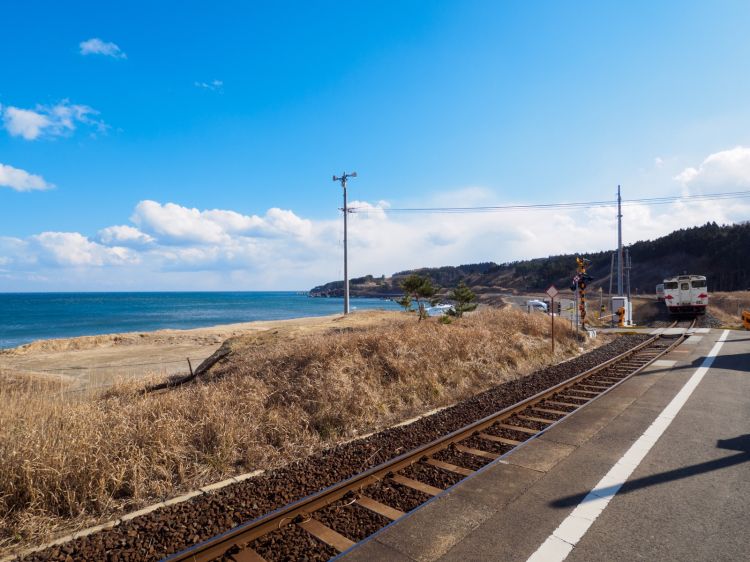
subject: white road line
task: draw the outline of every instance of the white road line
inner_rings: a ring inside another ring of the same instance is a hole
[[[673,420],[707,372],[730,332],[725,330],[702,363],[678,393],[648,428],[599,482],[536,551],[528,558],[527,562],[560,562],[566,558],[625,482]]]

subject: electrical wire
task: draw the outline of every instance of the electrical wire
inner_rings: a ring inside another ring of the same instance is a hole
[[[386,213],[419,213],[452,214],[514,211],[541,210],[589,209],[593,208],[612,207],[618,205],[616,200],[527,204],[517,204],[490,206],[453,207],[412,207],[408,208],[356,207],[351,207],[349,211],[359,214]],[[694,202],[750,198],[750,191],[731,192],[647,198],[630,199],[622,200],[622,206],[650,205],[659,205],[680,202]]]

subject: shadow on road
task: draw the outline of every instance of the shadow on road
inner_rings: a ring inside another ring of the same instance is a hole
[[[567,508],[575,506],[585,501],[592,501],[597,499],[601,496],[612,496],[617,493],[622,494],[657,485],[725,468],[750,461],[750,433],[733,438],[717,441],[717,448],[735,451],[740,453],[676,469],[632,480],[603,488],[597,488],[595,494],[587,492],[569,496],[550,502],[551,506],[557,508]]]

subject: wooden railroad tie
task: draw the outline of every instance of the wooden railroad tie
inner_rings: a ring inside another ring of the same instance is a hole
[[[338,551],[342,552],[352,547],[355,543],[349,539],[315,519],[311,519],[298,523],[299,526],[323,542],[329,545]]]
[[[546,424],[550,424],[555,423],[556,420],[551,420],[549,419],[532,416],[528,416],[519,414],[516,418],[521,419],[527,421],[538,422]]]
[[[539,407],[531,407],[530,409],[535,411],[554,414],[559,415],[566,415],[570,412],[564,412],[566,411],[545,408]]]
[[[533,435],[539,433],[539,430],[529,428],[521,426],[516,426],[508,424],[502,423],[498,423],[497,426],[501,428],[511,430],[518,431],[526,433]]]
[[[479,437],[486,440],[504,444],[514,446],[518,445],[522,443],[522,441],[515,440],[489,434],[485,433],[479,433]]]
[[[445,470],[465,476],[471,475],[474,471],[457,465],[436,459],[432,458],[428,458],[425,462],[430,465]]]
[[[356,503],[374,512],[391,520],[395,520],[405,515],[405,513],[395,508],[384,504],[366,496],[359,496],[356,501]]]
[[[395,473],[391,478],[394,482],[421,492],[431,496],[435,496],[442,492],[442,489],[424,483]]]
[[[455,447],[458,451],[476,456],[493,460],[500,456],[498,454],[464,446],[456,443]]]
[[[256,552],[250,548],[245,548],[231,555],[231,559],[237,562],[268,562]]]

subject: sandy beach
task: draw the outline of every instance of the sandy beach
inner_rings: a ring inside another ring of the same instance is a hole
[[[170,375],[188,372],[188,357],[194,368],[213,353],[229,338],[256,334],[265,341],[271,338],[289,339],[301,335],[322,332],[333,329],[348,329],[385,322],[403,313],[388,311],[361,311],[348,315],[334,315],[271,321],[260,321],[183,330],[168,329],[150,332],[133,332],[36,341],[19,347],[0,351],[0,370],[16,375],[52,379],[59,382],[61,391],[76,391],[106,387],[116,380],[154,375]]]

